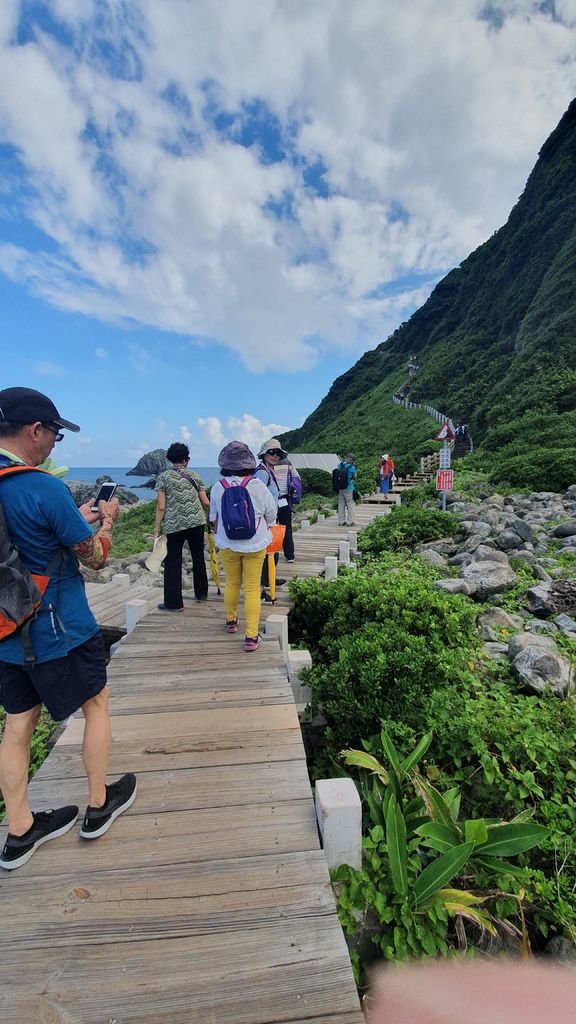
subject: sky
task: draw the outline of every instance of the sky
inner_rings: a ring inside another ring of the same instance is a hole
[[[301,425],[340,375],[366,351],[381,343],[424,302],[437,282],[506,221],[542,146],[576,93],[576,0],[409,0],[217,0],[0,0],[0,328],[3,354],[1,386],[34,386],[52,397],[62,415],[83,427],[58,445],[58,460],[72,466],[130,466],[145,452],[181,439],[189,445],[192,465],[211,466],[224,443],[236,437],[254,447],[280,431]]]

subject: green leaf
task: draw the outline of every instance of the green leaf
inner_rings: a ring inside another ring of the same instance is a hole
[[[481,844],[486,842],[488,835],[488,828],[484,819],[469,819],[464,822],[464,837],[465,841],[470,843]]]
[[[507,874],[522,881],[526,881],[526,870],[508,862],[496,858],[477,856],[476,851],[471,860],[473,866],[478,865],[493,872],[498,875]]]
[[[414,749],[399,765],[400,769],[405,773],[408,773],[413,766],[423,757],[431,745],[433,738],[433,732],[431,731],[423,736]]]
[[[413,780],[415,787],[421,796],[424,802],[427,811],[432,820],[445,825],[452,830],[456,841],[459,841],[460,834],[453,821],[451,811],[449,806],[438,791],[418,773],[413,773]]]
[[[474,849],[474,843],[465,843],[442,855],[426,867],[415,881],[412,891],[417,906],[427,900],[452,879],[456,876],[469,859]]]
[[[381,730],[381,741],[382,747],[390,763],[389,782],[393,789],[397,801],[401,804],[401,790],[402,772],[397,752],[391,740],[385,730]]]
[[[428,822],[414,829],[415,833],[423,837],[427,841],[423,844],[440,852],[446,852],[461,844],[460,840],[454,836],[454,830],[440,823],[439,822]]]
[[[516,824],[509,823],[489,828],[487,841],[476,847],[476,852],[485,856],[497,856],[502,857],[513,856],[526,851],[540,844],[548,834],[548,829],[532,822]]]
[[[389,784],[389,776],[385,769],[377,759],[372,755],[360,750],[348,749],[340,752],[341,757],[347,765],[358,767],[362,768],[375,774],[387,785]]]
[[[403,898],[407,896],[408,888],[406,830],[403,814],[393,794],[389,801],[386,817],[386,840],[391,876],[396,893]]]

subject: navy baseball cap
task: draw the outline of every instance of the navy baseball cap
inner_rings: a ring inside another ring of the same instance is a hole
[[[17,424],[28,424],[37,422],[48,423],[53,423],[59,427],[75,432],[81,431],[79,426],[63,418],[52,401],[45,395],[33,389],[21,387],[12,387],[0,391],[0,420]]]

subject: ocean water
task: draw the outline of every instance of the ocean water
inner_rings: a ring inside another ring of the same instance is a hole
[[[128,470],[132,467],[71,467],[69,472],[63,479],[65,483],[70,480],[94,483],[98,477],[106,475],[120,485],[134,492],[142,500],[150,500],[155,499],[156,493],[154,489],[138,486],[147,482],[150,477],[128,476]],[[209,486],[219,478],[220,472],[217,467],[190,467],[199,475],[205,486]]]

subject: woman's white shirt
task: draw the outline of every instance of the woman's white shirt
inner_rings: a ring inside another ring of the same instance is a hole
[[[253,537],[245,540],[232,540],[227,537],[222,523],[221,508],[221,502],[224,488],[220,480],[212,486],[210,496],[210,520],[216,524],[214,539],[217,546],[241,552],[248,552],[259,551],[271,544],[272,536],[267,526],[276,522],[277,514],[276,504],[265,484],[255,477],[251,477],[247,485],[254,510],[256,522],[256,531]],[[225,478],[230,485],[240,484],[243,476],[229,476]]]

